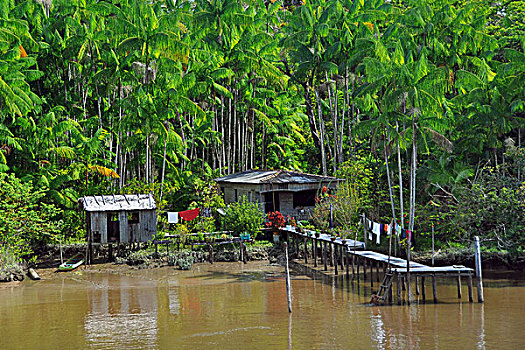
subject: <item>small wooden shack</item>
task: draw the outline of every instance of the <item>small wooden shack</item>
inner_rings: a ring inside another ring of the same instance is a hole
[[[259,203],[262,209],[266,213],[278,210],[284,215],[289,215],[299,219],[307,219],[315,206],[315,197],[321,192],[323,185],[330,189],[335,189],[343,179],[333,177],[280,170],[265,171],[261,170],[253,170],[233,174],[223,177],[214,179],[220,187],[222,193],[226,204],[238,201],[245,195],[251,202]]]
[[[89,243],[100,243],[104,244],[119,243],[146,242],[150,240],[155,236],[157,231],[156,224],[156,204],[152,194],[127,194],[125,195],[89,196],[79,198],[78,202],[82,209],[86,212],[87,238]]]

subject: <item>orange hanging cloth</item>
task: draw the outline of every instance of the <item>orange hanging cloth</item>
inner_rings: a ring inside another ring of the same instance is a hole
[[[22,45],[19,46],[20,52],[20,57],[23,58],[27,57],[28,56],[25,50]]]
[[[200,210],[201,209],[197,208],[196,209],[179,212],[179,216],[184,220],[187,221],[191,221],[195,219],[198,215]]]

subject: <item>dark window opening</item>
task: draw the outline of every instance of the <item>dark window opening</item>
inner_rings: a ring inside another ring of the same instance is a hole
[[[137,212],[128,212],[127,214],[128,220],[128,224],[135,224],[139,223],[139,213]]]
[[[311,207],[315,206],[315,202],[316,192],[315,190],[309,190],[305,191],[295,192],[293,194],[293,208],[309,206]]]
[[[279,192],[266,192],[268,193],[264,193],[264,202],[265,213],[273,212],[276,211],[280,211],[280,203]]]

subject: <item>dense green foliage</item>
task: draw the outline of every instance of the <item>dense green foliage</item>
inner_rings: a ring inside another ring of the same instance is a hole
[[[53,242],[60,238],[60,230],[62,223],[60,219],[61,210],[57,209],[54,205],[43,203],[41,200],[44,195],[44,190],[34,189],[30,182],[23,183],[12,174],[8,175],[0,172],[0,198],[2,198],[2,205],[0,208],[0,256],[16,256],[14,257],[26,256],[32,253],[32,246],[37,242]]]
[[[75,237],[83,228],[74,210],[77,198],[83,195],[153,191],[161,209],[184,210],[200,200],[194,195],[203,180],[251,168],[284,168],[334,175],[347,161],[351,168],[366,160],[371,182],[360,203],[373,219],[408,217],[408,226],[420,232],[428,227],[429,216],[418,214],[437,211],[442,215],[451,215],[457,224],[453,238],[463,237],[461,202],[470,198],[464,193],[492,193],[492,187],[475,174],[486,173],[489,166],[498,176],[512,178],[508,200],[517,200],[524,169],[521,141],[525,111],[524,1],[414,0],[329,1],[309,0],[298,6],[282,1],[188,0],[7,0],[0,5],[0,171],[13,173],[25,184],[31,182],[41,195],[40,201],[62,208],[66,235]],[[506,232],[519,233],[520,227],[510,219]]]
[[[227,208],[225,216],[221,218],[223,230],[232,231],[234,235],[238,236],[245,233],[251,234],[254,239],[256,237],[263,223],[264,215],[257,204],[249,201],[246,196],[243,196],[239,202],[233,203]]]

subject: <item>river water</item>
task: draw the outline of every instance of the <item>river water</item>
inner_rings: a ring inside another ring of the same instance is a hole
[[[271,266],[260,263],[235,263],[197,264],[189,271],[178,271],[169,267],[116,273],[79,270],[73,273],[47,274],[42,281],[26,281],[20,286],[0,286],[0,349],[243,349],[522,349],[525,342],[525,276],[508,273],[485,274],[485,304],[469,303],[465,285],[462,302],[458,300],[455,282],[440,280],[438,289],[439,305],[434,303],[379,307],[367,305],[370,290],[335,281],[316,279],[312,276],[294,275],[292,280],[293,300],[293,314],[288,313],[283,269],[279,266]]]

